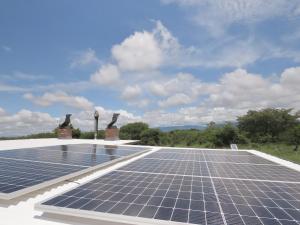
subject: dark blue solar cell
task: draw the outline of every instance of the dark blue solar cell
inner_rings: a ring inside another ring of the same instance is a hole
[[[143,207],[143,205],[131,204],[129,208],[126,208],[128,209],[124,212],[123,213],[124,215],[133,216],[137,216]]]
[[[78,209],[82,207],[82,206],[86,204],[91,200],[89,199],[82,198],[74,202],[67,206],[70,208]]]
[[[125,202],[129,202],[130,203],[136,201],[134,200],[140,196],[137,195],[129,194],[120,201]]]
[[[205,212],[200,211],[190,210],[189,215],[189,223],[197,224],[201,224],[202,225],[206,224],[206,219]]]
[[[206,216],[207,224],[216,225],[223,225],[224,223],[223,219],[220,213],[206,212]]]
[[[144,206],[139,215],[141,217],[149,218],[153,218],[155,214],[158,209],[158,207],[154,206]]]
[[[178,208],[185,209],[189,209],[190,201],[191,200],[181,199],[177,199],[175,207]]]
[[[81,207],[81,209],[86,210],[92,210],[94,209],[103,203],[103,201],[99,200],[90,200],[89,202]]]
[[[112,208],[117,202],[104,201],[103,203],[96,208],[95,207],[94,211],[105,212],[106,212]]]
[[[208,201],[210,202],[205,202],[205,209],[206,211],[215,212],[220,212],[220,210],[219,206],[217,202],[212,202]]]
[[[55,204],[55,206],[61,207],[65,207],[78,200],[79,200],[79,198],[73,197],[69,197]]]
[[[264,225],[282,225],[278,220],[274,219],[264,218],[260,218],[260,219]]]
[[[158,207],[160,208],[158,209],[154,218],[156,219],[165,220],[170,220],[172,213],[173,209],[171,208]]]
[[[123,211],[129,207],[129,204],[128,203],[124,203],[120,202],[121,203],[118,203],[112,208],[108,211],[109,213],[122,214]]]
[[[239,214],[234,204],[220,203],[224,213],[231,214]]]
[[[150,198],[152,196],[139,196],[139,197],[135,199],[134,203],[139,204],[146,204],[146,203]]]
[[[242,216],[242,218],[245,224],[248,225],[263,225],[259,218],[255,217]]]
[[[225,219],[227,223],[227,224],[234,225],[239,225],[244,224],[244,223],[240,215],[224,214]]]
[[[285,210],[294,220],[299,221],[300,221],[300,211],[298,210],[289,209],[285,209]]]
[[[290,216],[281,209],[279,208],[267,208],[272,214],[276,216],[276,218],[281,219],[293,220]]]
[[[172,198],[164,198],[161,204],[161,206],[165,207],[174,208],[176,201],[176,199]]]
[[[171,219],[173,221],[182,222],[187,223],[188,222],[188,218],[189,210],[178,209],[174,209]]]
[[[163,197],[152,197],[147,204],[147,205],[160,206],[163,199]]]
[[[199,210],[204,211],[204,201],[191,200],[190,207],[192,210]]]
[[[253,211],[250,206],[244,205],[242,205],[236,204],[236,206],[239,212],[239,214],[247,216],[256,216],[254,212]]]
[[[252,208],[257,216],[261,217],[272,218],[274,217],[272,215],[266,208],[262,207],[252,206]]]

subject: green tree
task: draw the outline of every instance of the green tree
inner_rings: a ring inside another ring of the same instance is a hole
[[[288,143],[293,144],[291,145],[295,145],[294,151],[298,151],[298,150],[300,143],[300,124],[297,125],[290,129],[287,133],[287,136],[288,140],[287,138]]]
[[[151,128],[153,129],[148,129],[144,130],[141,134],[141,139],[140,144],[147,145],[151,145],[153,146],[160,145],[160,138],[162,134],[162,133],[159,129],[155,129]]]
[[[78,138],[79,139],[81,135],[81,130],[79,128],[75,129],[73,127],[72,132],[72,138]]]
[[[254,142],[275,142],[279,140],[280,134],[286,131],[290,128],[297,124],[297,119],[300,116],[296,114],[294,115],[291,114],[292,109],[276,109],[268,108],[258,111],[254,111],[250,110],[247,114],[238,118],[238,126],[241,131],[246,133],[249,138]]]
[[[130,123],[121,127],[120,130],[120,138],[123,139],[136,140],[140,140],[142,132],[148,129],[150,129],[149,128],[148,124],[141,122],[138,122],[134,123]]]

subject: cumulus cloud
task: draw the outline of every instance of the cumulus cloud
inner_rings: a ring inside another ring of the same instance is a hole
[[[110,64],[106,64],[108,65],[103,65],[100,69],[91,76],[91,81],[101,85],[111,85],[119,82],[120,80],[120,74],[119,70],[117,66]]]
[[[120,44],[113,46],[112,51],[112,55],[116,60],[119,67],[123,70],[136,71],[140,71],[156,69],[161,65],[162,61],[162,53],[160,48],[157,42],[152,33],[146,31],[141,32],[136,32],[132,35],[127,38]]]
[[[117,110],[105,109],[99,106],[94,107],[100,112],[100,128],[104,128],[111,119],[113,113],[116,112],[122,113],[118,122],[118,127],[130,122],[143,121],[149,123],[151,127],[162,126],[193,124],[205,124],[211,121],[220,122],[236,120],[237,116],[243,115],[249,110],[258,110],[266,107],[287,108],[294,108],[295,110],[300,110],[300,73],[300,67],[292,67],[285,70],[274,79],[259,74],[251,73],[246,70],[242,69],[233,70],[232,72],[223,74],[219,80],[214,82],[206,83],[189,74],[179,74],[169,80],[170,88],[166,88],[166,94],[162,95],[155,110],[147,111],[142,115],[136,115],[124,109]],[[9,134],[20,134],[51,130],[58,124],[57,119],[45,113],[33,112],[26,110],[22,110],[14,114],[10,115],[2,108],[0,108],[0,126],[3,127],[1,136],[5,136],[4,133]],[[72,120],[73,125],[83,130],[93,130],[93,117],[94,109],[89,107],[82,107],[83,110],[73,113]],[[58,101],[62,103],[66,100],[54,100],[52,95],[45,95],[38,97],[28,94],[26,98],[41,104],[53,104]],[[139,98],[136,100],[132,100],[130,104],[136,104],[136,106],[149,103],[148,99]],[[195,98],[191,95],[195,82],[200,88],[194,88],[200,92],[195,91]],[[181,90],[185,90],[188,85],[187,92],[176,92],[175,89]],[[167,110],[167,107],[175,107],[172,111]],[[189,107],[188,103],[199,102]],[[80,105],[79,101],[74,101],[73,104]],[[64,99],[65,95],[59,94]],[[68,102],[73,101],[68,98]],[[174,90],[170,87],[175,86]],[[180,81],[174,81],[175,78]]]
[[[41,96],[35,96],[31,93],[27,93],[23,95],[24,98],[31,101],[36,104],[40,106],[48,106],[52,105],[56,103],[61,103],[70,107],[80,109],[85,109],[85,110],[93,108],[94,104],[87,99],[81,96],[73,96],[66,93],[62,91],[58,91],[53,93],[47,92],[45,93]]]
[[[134,85],[132,86],[126,86],[126,87],[122,93],[121,97],[126,100],[132,100],[137,98],[142,94],[142,90],[138,85]]]
[[[168,4],[173,3],[177,4],[182,7],[189,9],[191,19],[201,26],[206,27],[212,34],[217,35],[224,33],[224,29],[233,24],[238,23],[252,23],[257,22],[276,17],[289,17],[299,15],[297,8],[299,8],[300,4],[298,0],[292,0],[287,3],[285,0],[251,0],[253,1],[245,0],[215,0],[217,1],[205,0],[200,1],[194,0],[162,0],[162,2]]]
[[[290,68],[286,70],[279,76],[279,80],[275,81],[272,79],[261,76],[263,75],[249,73],[245,70],[239,69],[223,75],[219,82],[214,84],[214,87],[207,97],[204,101],[203,106],[210,108],[218,107],[219,108],[242,110],[246,111],[250,109],[259,109],[269,107],[278,107],[293,108],[298,111],[300,108],[299,99],[300,101],[300,92],[297,87],[300,83],[299,77],[300,73],[300,67],[296,67],[294,68]]]
[[[94,50],[90,48],[86,50],[76,53],[73,59],[72,60],[70,67],[73,68],[81,67],[93,64],[97,64],[101,63],[100,58],[99,60],[96,54],[95,50]]]
[[[106,109],[100,106],[96,106],[95,108],[99,113],[99,129],[105,129],[107,125],[111,120],[113,113],[120,113],[120,116],[117,122],[117,126],[119,127],[128,123],[142,121],[142,118],[131,113],[123,109],[116,110]],[[76,127],[78,127],[83,130],[93,130],[94,122],[94,111],[92,110],[87,110],[74,114],[72,117],[72,124]]]
[[[2,112],[0,109],[0,124],[1,128],[0,132],[0,136],[17,136],[41,132],[47,132],[53,130],[57,125],[57,119],[53,117],[47,113],[37,112],[33,112],[29,110],[23,109],[18,112],[14,114],[7,114],[2,108]]]
[[[167,98],[166,100],[160,101],[158,103],[159,106],[164,108],[167,107],[172,107],[176,106],[185,105],[192,103],[192,99],[187,95],[183,93],[177,93]]]
[[[47,113],[39,112],[35,112],[25,109],[20,110],[14,114],[8,114],[4,109],[0,108],[0,137],[9,136],[18,136],[25,135],[42,132],[50,132],[54,129],[64,120],[64,116],[61,116],[61,118],[57,118],[53,117]],[[118,127],[128,123],[133,122],[141,121],[143,119],[139,116],[137,116],[123,109],[115,110],[106,109],[100,106],[94,107],[97,109],[100,115],[99,123],[99,129],[105,129],[107,125],[111,120],[113,113],[117,112],[121,114],[117,123]],[[71,119],[72,124],[75,128],[79,128],[84,131],[89,131],[93,130],[94,126],[94,110],[84,110],[82,111],[73,113]]]

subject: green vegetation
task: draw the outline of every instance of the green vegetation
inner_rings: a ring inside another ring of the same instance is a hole
[[[265,144],[257,144],[243,145],[239,145],[239,148],[244,149],[254,149],[271,155],[276,156],[283,159],[294,162],[299,164],[300,162],[300,151],[295,151],[293,145],[290,145],[282,143],[269,143]]]
[[[128,139],[141,140],[136,144],[147,145],[181,147],[194,147],[217,148],[229,148],[230,144],[235,143],[241,149],[254,149],[295,162],[300,163],[300,153],[299,149],[300,141],[300,113],[292,113],[292,109],[275,109],[270,108],[258,111],[250,111],[245,115],[237,118],[237,124],[227,123],[222,125],[218,125],[211,121],[204,130],[198,130],[194,129],[186,130],[176,130],[167,132],[163,132],[158,129],[149,128],[148,124],[140,122],[127,124],[120,128],[120,139]],[[73,129],[73,138],[94,139],[94,132],[83,132],[78,129]],[[54,130],[52,133],[44,133],[19,137],[14,139],[27,138],[53,138],[57,136]],[[98,131],[98,138],[104,138],[104,130]]]
[[[221,126],[212,122],[208,124],[206,129],[202,130],[197,130],[193,129],[187,130],[178,130],[167,132],[162,132],[158,129],[148,128],[148,125],[143,123],[136,123],[128,124],[121,128],[120,137],[133,137],[141,141],[137,144],[148,145],[180,147],[194,147],[217,148],[229,148],[230,144],[234,143],[238,145],[240,149],[254,149],[295,162],[300,163],[300,152],[298,151],[300,143],[300,113],[292,114],[292,109],[273,109],[269,108],[258,111],[250,111],[245,115],[238,118],[237,124],[227,123]]]

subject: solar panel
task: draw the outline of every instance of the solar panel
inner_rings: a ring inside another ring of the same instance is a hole
[[[177,160],[196,161],[219,162],[223,162],[230,163],[228,162],[236,163],[240,163],[261,164],[275,164],[275,163],[249,153],[245,154],[244,152],[237,152],[236,151],[234,155],[225,154],[221,152],[217,154],[213,154],[209,153],[213,150],[206,152],[199,151],[191,153],[185,151],[185,152],[174,152],[166,151],[162,150],[162,151],[155,152],[151,154],[144,158],[161,159]]]
[[[195,215],[201,212],[206,215],[209,221],[214,224],[222,224],[223,222],[217,200],[212,185],[211,179],[207,178],[202,178],[195,180],[189,176],[149,174],[115,171],[71,191],[43,203],[43,205],[58,207],[64,207],[97,212],[110,213],[173,221],[194,223],[201,222],[202,218]]]
[[[174,150],[164,149],[150,154],[119,169],[39,204],[37,208],[46,212],[65,214],[93,218],[113,220],[117,216],[121,215],[126,223],[155,223],[160,223],[173,221],[178,222],[196,224],[235,224],[239,225],[270,224],[300,224],[300,174],[296,171],[261,158],[248,152],[235,152],[230,158],[230,151]]]
[[[105,165],[113,161],[115,162],[120,160],[127,156],[132,156],[143,152],[147,149],[135,147],[130,149],[127,147],[107,146],[91,145],[83,145],[79,146],[71,145],[64,145],[62,146],[56,146],[41,148],[34,148],[7,150],[0,151],[0,198],[5,199],[11,199],[27,193],[73,177],[90,171]]]

